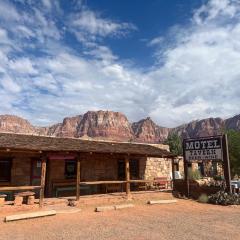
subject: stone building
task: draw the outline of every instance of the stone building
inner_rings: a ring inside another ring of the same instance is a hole
[[[79,191],[78,195],[99,193],[103,193],[111,191],[123,191],[138,190],[138,184],[152,181],[157,177],[162,177],[171,178],[173,168],[172,163],[174,163],[174,168],[179,168],[174,161],[174,155],[169,152],[168,146],[164,145],[152,145],[132,143],[126,143],[99,141],[93,141],[70,138],[58,138],[28,135],[0,133],[0,192],[5,192],[8,194],[21,189],[38,190],[47,197],[66,196],[72,195]]]

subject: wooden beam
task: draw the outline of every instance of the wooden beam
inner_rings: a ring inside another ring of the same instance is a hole
[[[114,181],[92,181],[84,182],[80,182],[80,185],[91,185],[106,184],[119,184],[126,183],[126,181],[116,181],[112,180]]]
[[[127,198],[131,197],[130,196],[130,181],[129,183],[130,179],[130,171],[129,162],[129,158],[128,154],[125,158],[125,174],[126,186],[126,190]]]
[[[0,191],[13,191],[28,190],[32,190],[39,189],[42,187],[40,186],[7,186],[5,187],[0,187]]]
[[[39,206],[41,207],[43,206],[44,194],[45,183],[46,175],[46,159],[47,161],[46,157],[47,158],[44,154],[44,156],[42,156],[41,163],[42,161],[41,177],[41,186],[40,193]]]
[[[77,159],[77,170],[76,185],[76,200],[79,201],[80,197],[80,176],[81,172],[80,174],[81,168],[80,170],[81,165],[79,164],[81,164],[80,160],[80,156],[78,154]]]

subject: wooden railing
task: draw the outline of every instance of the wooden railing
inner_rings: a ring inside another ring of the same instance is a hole
[[[17,191],[26,190],[30,190],[41,189],[41,186],[7,186],[3,187],[0,187],[0,191]]]

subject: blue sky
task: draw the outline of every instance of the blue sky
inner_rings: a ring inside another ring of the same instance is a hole
[[[149,116],[160,125],[171,127],[193,120],[212,116],[225,118],[240,113],[239,105],[240,91],[240,2],[236,0],[150,0],[113,1],[107,0],[78,1],[44,0],[40,1],[26,0],[0,0],[0,93],[1,99],[0,114],[14,114],[28,119],[34,124],[43,126],[61,121],[63,117],[81,114],[89,110],[110,110],[124,112],[131,122]]]

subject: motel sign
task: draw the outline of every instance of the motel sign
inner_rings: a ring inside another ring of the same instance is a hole
[[[188,191],[188,197],[189,195],[189,188],[188,167],[188,163],[195,160],[203,162],[208,160],[213,161],[221,161],[223,165],[224,175],[224,176],[226,183],[227,190],[228,192],[232,192],[231,185],[231,181],[230,164],[229,159],[228,142],[227,135],[225,134],[221,136],[215,136],[204,138],[188,139],[184,139],[183,142],[184,167],[184,173]]]
[[[190,139],[184,140],[183,146],[185,154],[185,160],[189,162],[191,161],[198,160],[221,160],[223,159],[222,150],[222,139],[221,135],[213,138],[206,138]]]

